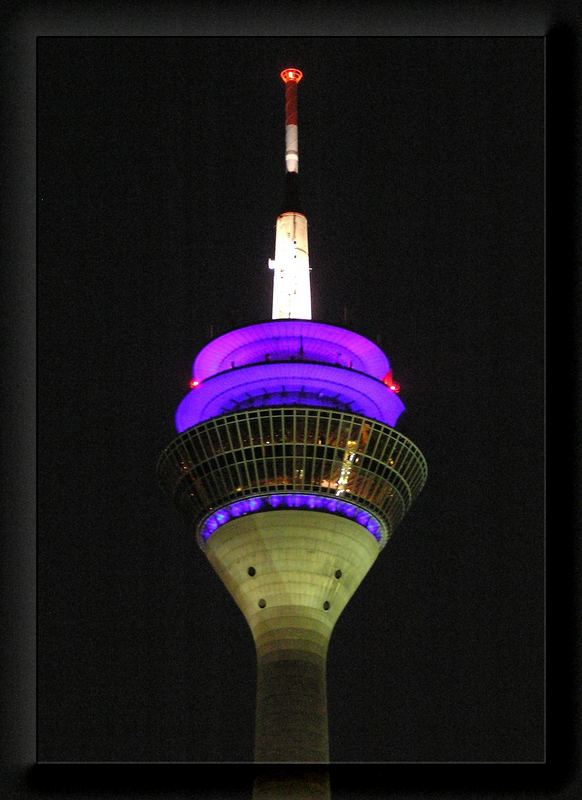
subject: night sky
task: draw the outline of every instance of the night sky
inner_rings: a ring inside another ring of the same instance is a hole
[[[420,447],[429,462],[428,484],[337,623],[327,663],[332,761],[532,762],[544,760],[543,247],[543,38],[39,38],[38,47],[38,756],[41,761],[252,761],[255,684],[255,649],[242,615],[199,550],[191,532],[158,487],[155,468],[160,451],[172,440],[174,410],[186,392],[193,358],[208,339],[230,328],[269,318],[276,218],[284,188],[283,66],[296,65],[305,73],[299,88],[300,171],[303,203],[308,219],[314,319],[346,325],[382,343],[407,408],[397,427]]]

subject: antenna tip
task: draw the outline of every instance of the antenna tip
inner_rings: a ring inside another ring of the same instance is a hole
[[[298,83],[302,79],[303,75],[302,71],[296,68],[292,67],[288,67],[281,71],[280,76],[282,80],[285,84],[290,83]]]

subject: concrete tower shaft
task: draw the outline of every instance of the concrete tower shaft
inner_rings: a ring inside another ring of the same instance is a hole
[[[378,542],[353,521],[311,511],[286,510],[247,516],[229,522],[207,541],[206,555],[244,615],[251,629],[256,646],[258,677],[254,759],[258,762],[329,762],[327,715],[326,660],[329,641],[336,621],[378,555]]]

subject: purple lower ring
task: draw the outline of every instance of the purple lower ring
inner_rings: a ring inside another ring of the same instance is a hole
[[[312,494],[298,493],[279,493],[242,499],[233,502],[220,508],[206,518],[200,531],[201,540],[207,541],[211,535],[223,525],[233,519],[249,514],[277,510],[308,510],[333,514],[342,516],[355,522],[362,526],[380,543],[382,536],[382,525],[379,520],[370,513],[350,502],[333,497]]]

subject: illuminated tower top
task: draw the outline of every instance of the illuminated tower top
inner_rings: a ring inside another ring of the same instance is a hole
[[[181,433],[208,420],[227,414],[263,408],[307,406],[360,415],[393,427],[404,409],[388,358],[377,345],[358,333],[311,319],[307,233],[307,220],[298,208],[296,187],[298,163],[296,92],[302,73],[296,68],[287,68],[280,74],[285,85],[287,130],[286,141],[287,185],[292,187],[285,197],[286,205],[277,219],[276,258],[270,263],[274,271],[273,320],[229,331],[209,342],[195,358],[189,392],[180,403],[175,416],[176,430]]]
[[[257,655],[257,684],[255,761],[301,765],[329,762],[326,683],[326,662],[329,640],[337,619],[423,486],[427,472],[425,459],[416,446],[393,427],[404,410],[388,359],[378,345],[356,332],[311,319],[307,222],[298,202],[297,86],[303,74],[291,66],[282,71],[286,103],[286,191],[284,207],[277,218],[272,319],[231,330],[207,343],[194,361],[190,392],[181,400],[174,418],[178,435],[161,455],[157,469],[163,486],[194,527],[200,547],[244,615],[253,634]],[[290,797],[330,800],[328,777],[310,771],[288,778],[257,774],[253,800],[286,800]]]
[[[269,267],[274,271],[272,319],[312,319],[307,228],[307,218],[300,212],[298,196],[298,179],[299,161],[298,138],[297,87],[304,74],[298,69],[289,66],[279,74],[285,86],[285,142],[286,192],[284,206],[277,219],[276,230],[275,259],[269,260]]]

